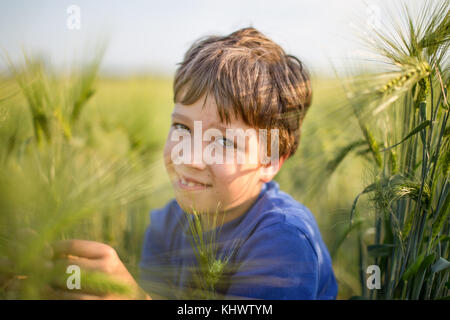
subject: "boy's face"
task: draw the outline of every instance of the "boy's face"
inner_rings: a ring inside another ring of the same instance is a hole
[[[245,213],[259,194],[262,184],[271,180],[282,164],[272,169],[269,165],[262,166],[259,161],[250,160],[250,155],[257,150],[259,159],[261,145],[257,135],[243,139],[225,139],[229,137],[224,130],[253,129],[238,119],[232,119],[230,124],[221,123],[215,102],[213,98],[208,98],[203,109],[204,97],[193,104],[188,106],[176,102],[172,116],[172,125],[165,145],[164,154],[165,165],[175,191],[176,200],[185,211],[190,212],[192,207],[199,212],[215,213],[217,209],[227,212],[224,222]],[[213,162],[206,160],[205,151],[208,145],[217,149],[213,153],[223,149],[224,160],[227,149],[234,148],[234,161]],[[181,139],[190,139],[191,161],[180,161],[180,157],[185,156],[184,151],[178,153]],[[202,148],[198,150],[199,143],[194,141],[196,137],[203,137],[209,128],[215,130],[208,141],[200,141]],[[189,135],[178,140],[174,136]],[[237,160],[239,156],[244,157],[245,161]]]

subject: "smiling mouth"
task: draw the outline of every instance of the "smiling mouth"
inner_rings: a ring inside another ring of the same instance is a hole
[[[190,191],[199,190],[203,190],[208,188],[212,186],[209,184],[204,184],[194,180],[187,178],[181,177],[181,175],[178,179],[177,184],[181,189]]]

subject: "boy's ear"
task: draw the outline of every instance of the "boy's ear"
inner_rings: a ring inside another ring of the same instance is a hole
[[[285,155],[276,160],[272,160],[269,164],[262,165],[260,168],[260,180],[265,183],[271,181],[281,168],[284,162],[288,157],[288,155]]]

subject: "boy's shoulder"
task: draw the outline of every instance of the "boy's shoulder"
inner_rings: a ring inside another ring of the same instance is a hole
[[[310,229],[316,225],[316,220],[308,207],[296,200],[291,195],[279,189],[279,184],[274,181],[264,184],[263,196],[259,210],[261,219],[265,220],[265,224],[272,224],[272,223],[295,227],[304,232],[310,233],[314,230]]]
[[[150,226],[154,226],[160,228],[163,230],[167,230],[166,228],[173,224],[174,220],[178,220],[175,218],[181,218],[182,211],[175,199],[171,199],[166,205],[160,208],[150,210]]]
[[[257,201],[252,209],[253,212],[249,212],[249,218],[258,224],[258,229],[269,228],[295,229],[308,236],[311,240],[320,235],[320,233],[314,216],[307,206],[296,200],[289,194],[281,190],[277,182],[273,181],[265,184],[262,193],[262,197]]]
[[[242,222],[243,226],[248,226],[244,233],[248,235],[240,253],[239,259],[246,261],[270,261],[270,264],[264,263],[259,263],[249,272],[273,279],[286,280],[286,287],[270,286],[257,292],[247,292],[244,287],[234,288],[232,291],[244,296],[249,293],[254,297],[266,299],[335,299],[337,292],[337,285],[332,268],[332,262],[327,248],[323,240],[314,216],[308,208],[288,194],[280,190],[277,182],[266,183],[262,198],[258,200]],[[248,276],[245,271],[242,276]],[[273,260],[274,255],[278,258]]]
[[[308,246],[315,252],[318,259],[322,260],[320,256],[325,247],[315,218],[311,211],[303,204],[284,191],[280,190],[278,183],[274,181],[265,184],[261,196],[244,219],[243,224],[248,226],[246,233],[251,235],[262,234],[271,234],[271,241],[276,241],[276,238],[284,239],[288,238],[295,243],[300,242]],[[285,233],[282,237],[276,235],[280,233]]]

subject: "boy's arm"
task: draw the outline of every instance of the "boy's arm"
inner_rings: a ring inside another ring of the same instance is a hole
[[[239,268],[230,278],[230,282],[226,294],[227,298],[277,299],[319,299],[319,268],[328,267],[331,272],[331,264],[326,266],[320,265],[329,262],[322,259],[321,253],[316,252],[319,246],[314,247],[307,235],[294,226],[280,223],[266,227],[253,235],[240,249],[238,254]],[[328,289],[331,294],[329,299],[333,299],[336,291],[333,275]]]

